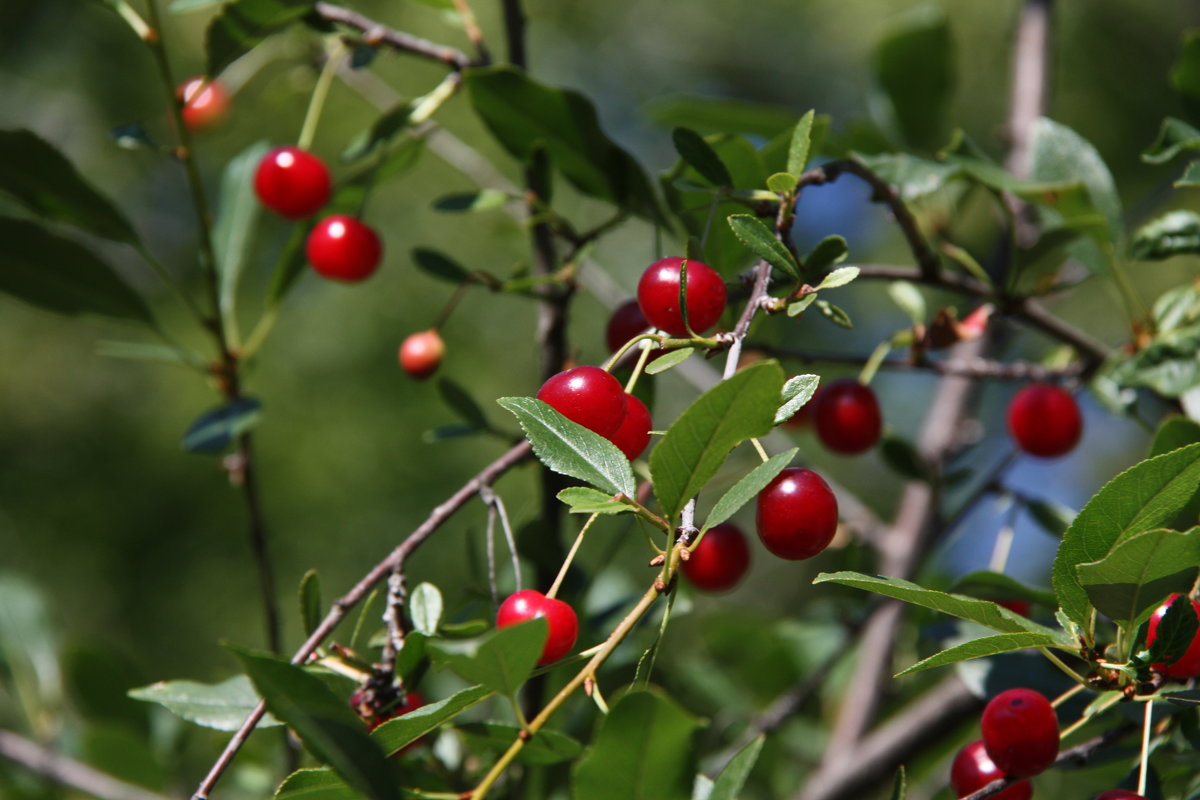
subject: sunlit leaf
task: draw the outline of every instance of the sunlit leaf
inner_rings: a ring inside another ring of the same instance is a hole
[[[224,731],[235,731],[241,726],[261,700],[247,676],[237,675],[217,684],[208,684],[185,680],[164,681],[129,690],[129,696],[142,701],[158,703],[183,719],[203,727]],[[268,713],[259,726],[276,726],[282,724]]]

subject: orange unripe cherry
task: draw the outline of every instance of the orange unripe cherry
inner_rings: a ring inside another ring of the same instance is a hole
[[[398,356],[399,364],[409,376],[417,380],[425,380],[434,374],[440,365],[445,351],[445,345],[436,328],[410,334],[400,346]]]

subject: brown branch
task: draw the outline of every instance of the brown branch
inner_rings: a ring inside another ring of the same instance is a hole
[[[489,485],[510,469],[527,458],[533,452],[528,441],[521,441],[490,464],[430,513],[424,522],[410,533],[386,558],[378,563],[348,592],[335,602],[325,618],[293,656],[290,662],[297,664],[305,662],[332,632],[350,610],[362,600],[378,582],[403,565],[408,557],[456,512],[484,487]],[[260,702],[233,737],[191,797],[195,800],[205,800],[265,713],[265,704]]]
[[[39,744],[10,731],[0,730],[0,756],[56,783],[104,800],[167,800],[164,796],[117,779],[92,767],[46,748]]]
[[[359,30],[367,42],[374,45],[383,44],[397,50],[441,62],[458,71],[474,65],[472,60],[463,52],[455,48],[435,43],[417,36],[390,28],[349,9],[327,2],[317,2],[314,7],[315,13],[323,19]]]
[[[930,372],[939,375],[953,375],[972,378],[1012,381],[1059,381],[1078,378],[1082,369],[1078,364],[1061,369],[1050,368],[1031,362],[1004,362],[983,358],[968,359],[948,359],[943,361],[888,359],[880,362],[879,368],[900,371]],[[796,360],[809,364],[823,363],[861,366],[869,359],[865,356],[801,351],[763,343],[751,342],[746,347],[774,357]]]

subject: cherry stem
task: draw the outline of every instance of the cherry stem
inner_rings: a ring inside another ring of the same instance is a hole
[[[767,462],[770,458],[762,444],[757,437],[753,437],[749,440],[764,463]]]
[[[1086,684],[1084,678],[1077,673],[1049,650],[1047,647],[1039,647],[1038,650],[1043,655],[1062,671],[1073,679],[1077,683],[1082,684]]]
[[[470,276],[467,280],[457,286],[454,292],[435,320],[431,328],[436,331],[441,329],[445,324],[460,302],[466,291],[476,280]]]
[[[1113,692],[1111,696],[1092,708],[1090,713],[1086,712],[1075,722],[1060,732],[1060,740],[1064,740],[1085,725],[1095,717],[1101,714],[1123,699],[1124,695],[1120,692]]]
[[[599,518],[600,513],[593,513],[584,524],[576,538],[571,548],[563,562],[557,575],[552,585],[545,596],[550,599],[555,598],[558,590],[587,532],[595,521]]]
[[[877,345],[863,366],[858,377],[858,382],[865,386],[869,386],[875,375],[886,357],[892,349],[892,345],[890,340],[884,340]]]
[[[1144,704],[1144,713],[1141,750],[1141,758],[1139,772],[1137,793],[1144,797],[1146,792],[1148,761],[1152,724],[1153,700],[1147,700]]]
[[[1081,683],[1073,686],[1065,691],[1052,701],[1050,705],[1054,708],[1057,708],[1063,703],[1088,687]]]
[[[342,56],[346,46],[339,39],[335,47],[327,55],[326,60],[313,91],[297,142],[297,147],[306,151],[310,149],[316,132],[317,125],[331,86],[333,78],[337,71],[338,62]]]

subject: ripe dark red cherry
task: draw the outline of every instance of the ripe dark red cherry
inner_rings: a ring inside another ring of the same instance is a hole
[[[650,324],[675,337],[686,337],[688,333],[683,321],[679,303],[680,267],[684,258],[662,258],[649,266],[640,279],[637,292],[638,305]],[[690,326],[698,334],[703,334],[717,322],[724,310],[726,302],[726,290],[721,275],[700,261],[687,260],[687,308]]]
[[[189,130],[199,131],[213,127],[222,122],[227,115],[229,104],[229,94],[221,83],[200,76],[187,80],[177,88],[177,96],[183,104],[182,111],[183,122]]]
[[[1147,800],[1144,796],[1128,790],[1122,789],[1114,789],[1105,792],[1095,798],[1095,800]]]
[[[307,259],[314,270],[324,277],[345,282],[358,282],[370,276],[378,268],[382,255],[382,243],[374,230],[357,219],[346,215],[333,215],[320,220],[309,234],[306,246]]]
[[[435,328],[429,330],[413,333],[404,340],[399,349],[398,358],[400,365],[409,376],[417,380],[427,379],[436,372],[441,363],[445,348],[444,342]]]
[[[383,723],[424,706],[426,702],[422,695],[415,691],[409,691],[406,695],[404,703],[395,705],[391,708],[377,714],[366,701],[367,694],[360,690],[356,690],[350,697],[350,705],[365,721],[369,730],[373,730]],[[419,742],[414,742],[404,748],[406,750]]]
[[[686,579],[699,589],[710,592],[720,592],[729,590],[738,584],[749,568],[750,552],[746,538],[741,530],[731,523],[723,523],[708,530],[692,552],[689,559],[681,563],[681,569]]]
[[[309,152],[293,146],[283,146],[268,152],[259,163],[254,178],[255,193],[264,206],[288,219],[297,220],[306,218],[316,213],[328,202],[331,192],[331,182],[329,172],[322,160]]]
[[[545,665],[560,659],[574,647],[578,633],[578,621],[575,613],[569,604],[555,598],[549,598],[535,590],[526,589],[518,591],[506,598],[499,608],[497,616],[497,627],[502,628],[539,617],[546,619],[548,634],[538,665]]]
[[[982,738],[988,755],[997,766],[1008,775],[1020,778],[1031,777],[1039,774],[1052,765],[1059,751],[1060,738],[1057,718],[1051,704],[1042,694],[1029,689],[1018,688],[1006,690],[995,697],[986,705],[981,718]]]
[[[578,366],[555,375],[546,381],[538,392],[537,397],[571,420],[607,438],[611,438],[621,426],[626,412],[626,394],[620,382],[609,373],[595,366]]]
[[[838,520],[837,501],[827,483],[816,473],[804,468],[789,468],[782,471],[758,494],[756,525],[759,537],[768,550],[779,557],[791,560],[805,559],[816,555],[826,548],[836,533]]]
[[[1021,389],[1011,400],[1007,416],[1010,433],[1023,451],[1039,457],[1054,457],[1063,455],[1074,448],[1082,434],[1082,417],[1074,397],[1063,389],[1050,384],[1032,384]]]
[[[870,388],[853,379],[844,379],[833,382],[824,388],[819,397],[813,400],[812,420],[817,434],[827,448],[837,453],[850,455],[864,452],[877,444],[882,432],[882,418],[880,408],[874,393]]]
[[[633,338],[650,330],[650,325],[635,299],[631,299],[618,306],[613,312],[606,327],[605,340],[609,352],[615,352]]]
[[[1155,663],[1151,665],[1153,669],[1166,676],[1179,679],[1186,679],[1200,675],[1200,631],[1198,631],[1184,654],[1172,663]],[[1152,615],[1149,621],[1146,644],[1150,646],[1156,640],[1158,626],[1172,604],[1182,596],[1176,593],[1170,595],[1167,599]],[[1191,599],[1194,612],[1200,617],[1200,603]]]
[[[610,441],[621,450],[628,459],[634,460],[643,452],[649,443],[652,424],[651,416],[645,404],[634,395],[626,393],[625,398],[626,407],[624,417],[617,431],[609,437]]]
[[[989,758],[981,739],[965,745],[956,756],[951,766],[950,781],[956,795],[961,798],[970,795],[995,780],[1006,776]],[[997,800],[1029,800],[1033,792],[1032,784],[1025,779],[1005,789],[993,797]]]

